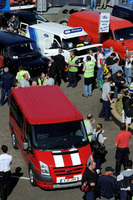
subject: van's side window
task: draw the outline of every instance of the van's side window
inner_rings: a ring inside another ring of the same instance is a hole
[[[19,108],[19,107],[16,101],[13,96],[14,95],[11,96],[10,109],[14,119],[20,128],[21,130],[22,133],[23,131],[23,125],[24,117],[20,109]]]
[[[27,122],[26,130],[25,139],[28,143],[28,146],[32,153],[32,138],[31,125]]]

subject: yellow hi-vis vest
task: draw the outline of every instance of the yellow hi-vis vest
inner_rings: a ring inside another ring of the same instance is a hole
[[[23,76],[26,72],[27,73],[29,77],[29,72],[25,70],[21,71],[20,71],[17,73],[18,81],[19,82],[21,83],[24,78]]]
[[[84,78],[89,78],[94,77],[94,71],[95,63],[93,61],[89,61],[85,63],[86,69],[85,67]]]
[[[68,70],[71,72],[77,72],[78,71],[78,67],[73,66],[69,66],[68,64]],[[78,59],[76,56],[73,58],[70,57],[69,60],[70,65],[71,64],[75,64],[75,63]]]
[[[91,131],[92,133],[93,131],[93,129],[90,122],[89,121],[85,119],[84,121],[85,127],[89,126]],[[88,138],[91,143],[91,141],[92,135],[88,135]]]
[[[38,78],[38,85],[41,86],[42,85],[41,80],[42,79]]]

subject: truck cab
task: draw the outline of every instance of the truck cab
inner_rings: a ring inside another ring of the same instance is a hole
[[[111,46],[113,46],[115,52],[118,53],[122,60],[123,59],[125,58],[125,52],[128,47],[130,52],[132,55],[133,49],[132,41],[133,39],[133,27],[132,23],[126,20],[118,18],[118,17],[111,16],[110,19],[109,33],[99,33],[99,21],[100,15],[98,12],[94,11],[83,11],[81,12],[75,13],[70,16],[68,23],[68,25],[74,27],[81,26],[87,33],[89,38],[92,42],[92,44],[95,44],[99,42],[102,43],[104,48],[108,48]]]
[[[86,32],[80,27],[74,28],[60,24],[59,24],[52,22],[48,22],[46,23],[42,23],[34,25],[28,27],[27,32],[27,37],[28,37],[36,41],[43,55],[49,57],[52,55],[57,55],[59,51],[58,51],[60,47],[63,51],[63,54],[65,58],[66,62],[68,62],[70,55],[70,51],[74,50],[75,52],[76,50],[76,56],[78,56],[79,60],[79,65],[81,66],[83,62],[84,56],[85,58],[88,54],[88,53],[91,48],[95,54],[98,50],[96,48],[102,46],[102,44],[94,44],[92,45],[89,40]]]

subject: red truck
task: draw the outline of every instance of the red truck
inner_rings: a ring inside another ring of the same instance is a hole
[[[111,16],[110,19],[110,23],[109,32],[107,33],[99,33],[99,12],[93,11],[84,11],[80,12],[77,12],[71,15],[68,22],[68,26],[74,27],[78,27],[81,26],[88,35],[89,38],[93,45],[99,42],[102,43],[104,48],[108,48],[111,46],[115,47],[114,48],[114,51],[119,54],[120,58],[123,59],[125,58],[125,52],[128,47],[131,54],[133,53],[133,24],[130,22],[126,20],[118,18],[118,17]]]

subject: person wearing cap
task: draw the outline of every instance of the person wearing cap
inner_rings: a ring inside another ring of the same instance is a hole
[[[88,114],[86,119],[84,121],[85,126],[88,138],[91,143],[91,141],[93,130],[92,124],[93,125],[95,121],[95,119],[93,119],[93,115],[92,114]]]
[[[105,169],[105,174],[101,175],[98,180],[98,187],[100,191],[101,200],[115,200],[115,196],[117,185],[116,179],[115,178],[111,176],[114,171],[114,170],[111,166],[107,166]]]
[[[133,175],[132,162],[131,160],[128,160],[126,164],[126,169],[121,172],[117,177],[117,180],[120,191],[120,200],[132,199],[131,198],[131,196],[129,191],[130,189],[130,184],[131,186],[130,182]]]
[[[87,200],[94,200],[95,198],[95,191],[97,183],[98,177],[98,176],[95,171],[96,164],[94,160],[90,160],[88,164],[88,166],[85,171],[83,175],[82,182],[83,185],[86,181],[88,182],[89,190],[89,191],[85,193],[86,199]]]
[[[117,135],[115,141],[116,151],[115,160],[116,158],[116,163],[115,174],[116,176],[120,174],[121,168],[122,163],[124,167],[124,169],[126,168],[126,164],[129,158],[129,153],[130,155],[129,148],[129,141],[131,137],[131,132],[127,131],[126,132],[126,127],[124,126],[121,127],[121,132]]]

